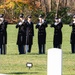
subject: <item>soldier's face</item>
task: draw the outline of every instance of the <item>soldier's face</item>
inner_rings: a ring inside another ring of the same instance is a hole
[[[42,18],[39,18],[39,21],[42,21]]]
[[[58,24],[59,20],[60,19],[55,19],[55,23],[56,21]]]
[[[22,20],[21,16],[19,19],[22,21]]]
[[[31,18],[28,18],[28,21],[31,21]]]

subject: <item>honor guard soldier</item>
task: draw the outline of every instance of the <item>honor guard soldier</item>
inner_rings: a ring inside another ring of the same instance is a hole
[[[62,30],[63,25],[61,21],[61,19],[57,18],[55,18],[55,20],[54,24],[51,25],[51,27],[54,27],[54,34],[53,43],[53,47],[56,48],[61,48],[62,40],[62,33],[61,28]]]
[[[47,23],[43,18],[41,14],[39,17],[39,21],[36,26],[36,29],[38,29],[38,44],[39,50],[39,54],[45,54],[45,50],[46,38],[46,31]]]
[[[18,46],[19,54],[25,54],[24,48],[25,42],[26,37],[25,39],[26,35],[25,34],[25,23],[24,14],[22,12],[19,17],[20,21],[17,23],[16,28],[20,29],[18,30],[18,34],[17,43]]]
[[[70,26],[72,26],[71,38],[70,39],[71,47],[72,53],[75,53],[75,14],[73,17],[72,23],[71,21]]]
[[[0,17],[0,54],[6,54],[6,50],[7,38],[7,26],[8,22],[4,19],[4,14],[1,14]]]
[[[32,17],[30,16],[28,16],[27,19],[25,26],[26,24],[26,39],[25,48],[26,52],[30,53],[31,51],[32,46],[33,42],[34,30],[33,22],[32,21]]]

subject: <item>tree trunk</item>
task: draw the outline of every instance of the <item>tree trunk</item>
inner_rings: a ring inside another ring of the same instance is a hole
[[[52,0],[48,0],[48,7],[49,13],[52,9]]]
[[[66,8],[67,4],[67,0],[64,0],[65,6]]]

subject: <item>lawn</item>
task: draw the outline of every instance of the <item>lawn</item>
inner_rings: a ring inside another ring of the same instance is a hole
[[[53,33],[54,29],[49,26],[48,27],[46,30],[47,30],[47,37],[46,50],[46,54],[40,55],[38,53],[37,37],[37,31],[35,28],[35,33],[33,45],[32,50],[32,52],[27,54],[21,55],[19,55],[16,43],[17,37],[17,28],[16,30],[15,25],[8,25],[7,32],[8,30],[8,39],[7,50],[7,54],[5,55],[0,55],[0,73],[3,73],[9,75],[47,75],[47,51],[48,49],[53,47]],[[63,42],[62,46],[63,54],[63,75],[75,75],[75,54],[72,54],[71,52],[70,41],[71,27],[67,26],[69,25],[64,25],[62,30],[63,34]],[[27,68],[26,65],[27,62],[31,62],[33,63],[33,67],[30,69]]]

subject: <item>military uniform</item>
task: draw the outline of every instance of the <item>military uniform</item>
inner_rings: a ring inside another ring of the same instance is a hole
[[[56,48],[61,48],[62,40],[62,31],[61,30],[63,26],[62,22],[56,23],[55,21],[55,23],[50,26],[53,27],[54,27],[54,34],[53,43],[53,47]],[[58,18],[57,17],[57,19],[58,19]]]
[[[3,38],[3,35],[1,25],[0,26],[0,54],[2,54],[2,48],[3,40],[2,42]]]
[[[21,21],[18,22],[16,26],[16,28],[20,29],[18,31],[17,43],[19,52],[19,54],[25,54],[24,49],[25,41],[26,37],[25,26],[25,20],[23,19],[23,22]],[[22,15],[21,13],[20,18],[23,18],[23,13]]]
[[[72,53],[75,53],[75,21],[73,22],[71,22],[69,26],[72,26],[72,30],[70,40]]]
[[[2,54],[6,54],[6,50],[7,38],[7,26],[8,22],[4,20],[2,24],[3,32],[3,39],[2,50]]]
[[[1,54],[6,54],[6,50],[7,38],[7,26],[8,22],[6,20],[2,20],[4,21],[0,24],[0,44],[2,45],[1,47],[2,51],[1,49]],[[2,18],[3,16],[4,16],[3,14]],[[3,19],[4,19],[5,18],[3,18]]]
[[[26,42],[25,43],[26,47],[26,51],[30,53],[31,51],[32,46],[33,42],[34,31],[34,27],[32,22],[28,22],[28,20],[25,25],[26,27]],[[32,18],[30,16],[27,18]]]
[[[46,32],[47,22],[46,21],[42,19],[42,20],[43,21],[41,25],[39,21],[38,24],[37,22],[36,29],[38,29],[38,44],[39,50],[39,54],[45,54],[45,50],[46,38]],[[41,15],[40,18],[42,18]]]

